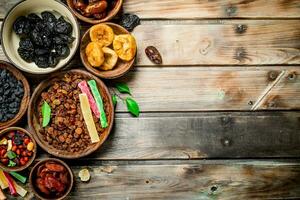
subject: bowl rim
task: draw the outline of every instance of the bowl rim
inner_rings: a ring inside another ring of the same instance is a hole
[[[4,129],[0,131],[0,138],[5,134],[9,132],[10,131],[17,130],[22,132],[28,135],[31,139],[34,144],[34,149],[33,154],[31,158],[26,164],[26,165],[20,167],[14,168],[7,167],[0,163],[0,169],[1,167],[4,171],[15,172],[21,171],[27,168],[32,164],[35,159],[37,152],[37,144],[34,137],[33,136],[30,132],[20,127],[10,127],[5,129]]]
[[[62,66],[61,67],[57,67],[55,66],[53,71],[47,72],[49,71],[41,72],[37,72],[25,69],[20,67],[9,57],[7,53],[4,45],[1,45],[4,53],[7,59],[15,66],[20,70],[27,73],[37,75],[42,75],[53,73],[61,69],[62,69],[68,65],[74,57],[75,56],[79,46],[80,46],[81,37],[80,30],[80,26],[76,16],[73,13],[69,7],[60,1],[58,0],[53,0],[56,2],[64,6],[71,14],[75,21],[75,22],[77,29],[78,38],[76,38],[74,39],[79,41],[77,43],[74,47],[74,52],[69,59],[70,60],[66,60]],[[22,0],[14,5],[13,7],[9,9],[2,22],[1,29],[1,44],[4,44],[3,36],[4,32],[3,29],[8,17],[15,8],[19,5],[25,2],[27,0]],[[67,59],[65,57],[65,59],[61,59],[63,60]]]
[[[17,78],[16,74],[17,75],[21,78],[18,80],[22,81],[23,85],[24,93],[18,113],[11,119],[5,122],[1,122],[0,125],[0,130],[2,130],[16,124],[20,121],[27,111],[28,106],[30,101],[30,87],[27,78],[23,75],[21,71],[15,67],[11,63],[1,60],[0,61],[0,65],[4,65],[6,67],[0,67],[0,69],[6,69],[16,78]],[[24,109],[21,109],[22,105],[24,105]]]
[[[73,1],[71,0],[67,0],[67,4],[69,8],[70,8],[72,12],[76,17],[82,21],[83,21],[90,24],[96,24],[100,23],[107,22],[116,16],[119,12],[123,4],[123,0],[118,0],[119,2],[119,4],[118,5],[114,7],[112,11],[114,11],[111,15],[104,17],[106,18],[100,19],[89,18],[82,15],[77,11],[73,8]]]
[[[52,199],[60,200],[64,199],[71,191],[73,187],[74,183],[74,174],[71,168],[63,161],[59,159],[55,158],[44,158],[37,162],[32,168],[29,175],[29,183],[30,187],[35,195],[40,199],[45,200],[54,200]],[[63,165],[67,170],[70,176],[70,185],[68,189],[64,195],[58,198],[46,198],[41,196],[38,192],[33,185],[33,174],[37,167],[42,164],[48,161],[52,161],[57,162]]]
[[[107,139],[111,132],[113,127],[114,121],[114,108],[111,96],[109,91],[107,87],[103,81],[94,75],[87,71],[80,69],[72,69],[70,70],[62,71],[52,74],[45,80],[40,83],[35,89],[30,100],[30,102],[28,108],[27,117],[29,129],[30,129],[34,138],[41,148],[50,154],[57,157],[65,159],[75,159],[85,157],[93,153],[99,149]],[[96,144],[95,148],[85,152],[86,153],[78,154],[74,154],[74,156],[70,155],[61,154],[49,149],[48,145],[45,145],[40,138],[37,133],[37,132],[34,127],[32,117],[34,114],[33,110],[35,105],[32,104],[35,102],[33,102],[37,95],[41,93],[40,91],[44,84],[48,82],[58,76],[62,76],[67,73],[75,73],[82,74],[87,76],[91,76],[99,85],[99,82],[104,91],[107,95],[108,101],[108,103],[111,109],[110,118],[111,118],[111,122],[108,127],[107,129],[107,133],[101,141],[97,143]]]
[[[128,68],[124,71],[118,74],[108,76],[108,75],[103,74],[104,71],[93,69],[93,67],[88,66],[84,59],[83,60],[84,52],[82,52],[83,45],[82,45],[84,38],[89,37],[89,34],[90,30],[93,26],[90,27],[85,31],[81,38],[79,50],[80,56],[81,61],[84,67],[90,72],[96,76],[97,76],[104,79],[114,79],[119,78],[123,76],[127,73],[133,68],[137,55],[137,52],[133,59],[129,61],[124,61],[128,64]],[[109,26],[114,26],[125,32],[124,34],[128,34],[132,35],[130,32],[123,27],[118,24],[110,22],[103,22],[98,24],[105,24]],[[113,69],[109,71],[114,71],[114,69]],[[96,25],[98,25],[97,23]]]

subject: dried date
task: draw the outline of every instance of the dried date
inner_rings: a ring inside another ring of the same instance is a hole
[[[162,64],[162,59],[161,55],[157,49],[156,47],[152,46],[148,46],[145,50],[145,52],[147,56],[154,64],[158,64],[158,65]]]

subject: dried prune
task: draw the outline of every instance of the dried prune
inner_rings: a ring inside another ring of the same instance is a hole
[[[72,31],[72,26],[69,22],[65,21],[63,17],[60,17],[57,21],[54,28],[54,31],[58,33],[65,34],[69,35]]]
[[[43,20],[45,23],[50,32],[52,32],[55,26],[57,20],[55,16],[51,13],[47,11],[45,11],[41,13]]]
[[[31,38],[21,38],[19,43],[19,47],[25,50],[32,51],[34,51],[34,45],[30,39]]]
[[[55,67],[59,61],[57,54],[58,53],[52,52],[51,52],[49,56],[49,61],[48,62],[50,67]]]
[[[36,27],[31,33],[31,39],[33,42],[35,44],[39,46],[50,47],[52,45],[52,41],[50,36],[50,32],[46,31],[44,31],[40,30],[40,27]]]
[[[74,41],[75,38],[69,36],[67,35],[59,34],[54,37],[53,38],[53,43],[57,45],[70,44]]]
[[[49,57],[48,55],[44,55],[42,56],[36,56],[34,59],[34,61],[38,67],[45,68],[49,67],[50,66],[48,57]]]
[[[31,28],[31,26],[29,20],[24,16],[22,16],[17,18],[13,25],[13,29],[17,35],[26,35],[30,32]]]
[[[120,21],[120,25],[124,27],[126,29],[131,32],[134,28],[140,24],[140,20],[138,16],[133,14],[130,14],[126,13],[128,14],[123,14],[121,17]]]
[[[18,53],[22,59],[29,63],[33,61],[34,55],[34,51],[29,51],[25,49],[21,48],[18,48]]]
[[[37,14],[32,13],[27,16],[27,17],[30,22],[32,26],[36,26],[34,25],[42,20]]]
[[[65,58],[70,54],[70,50],[68,46],[66,45],[59,45],[55,47],[55,51],[59,57],[64,58]]]
[[[49,54],[51,50],[50,49],[42,48],[36,48],[34,51],[35,55],[39,56],[42,55]]]
[[[162,59],[161,55],[157,49],[153,46],[148,46],[145,50],[145,52],[148,58],[155,64],[162,64]]]

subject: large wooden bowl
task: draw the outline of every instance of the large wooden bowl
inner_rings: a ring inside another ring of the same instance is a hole
[[[112,129],[114,118],[114,107],[112,101],[111,96],[107,88],[102,81],[93,75],[88,72],[84,71],[85,70],[73,69],[75,70],[63,71],[50,75],[49,79],[45,80],[38,85],[33,94],[29,104],[28,113],[28,124],[36,141],[41,147],[43,149],[47,152],[53,155],[61,158],[70,159],[74,159],[86,156],[92,153],[98,149],[103,143],[107,138]],[[92,144],[86,149],[81,152],[73,153],[57,149],[50,145],[44,140],[42,135],[39,131],[41,127],[39,123],[38,102],[40,100],[41,94],[44,91],[49,87],[56,81],[60,80],[66,73],[73,74],[78,74],[89,80],[94,79],[97,83],[99,90],[100,88],[100,93],[103,99],[109,104],[108,109],[108,114],[107,118],[109,126],[105,130],[100,136],[100,142]]]
[[[111,10],[110,10],[105,18],[101,19],[89,18],[84,16],[75,9],[74,6],[73,0],[67,0],[67,3],[70,9],[75,16],[79,19],[85,22],[92,24],[96,24],[108,21],[112,19],[113,17],[117,15],[117,14],[120,10],[122,6],[123,2],[123,0],[117,0],[115,7]]]
[[[5,129],[1,131],[0,132],[0,138],[8,133],[12,131],[19,131],[24,133],[29,136],[34,144],[34,148],[32,157],[30,159],[24,166],[12,167],[8,167],[0,163],[0,168],[4,170],[5,171],[11,172],[12,171],[21,171],[25,169],[31,165],[35,158],[37,153],[37,145],[35,140],[31,134],[29,132],[22,128],[16,127],[12,127]]]
[[[29,183],[32,190],[36,197],[37,197],[42,200],[52,200],[49,198],[45,198],[37,189],[34,181],[35,181],[36,176],[39,165],[40,166],[46,162],[51,161],[58,163],[64,166],[67,170],[69,174],[70,180],[70,184],[66,191],[64,195],[58,198],[55,198],[55,200],[62,200],[66,198],[71,191],[74,183],[74,177],[73,173],[71,169],[66,163],[61,160],[53,158],[47,158],[45,159],[44,159],[35,164],[33,168],[31,169],[29,177]]]
[[[88,29],[83,36],[81,40],[80,49],[80,55],[82,62],[86,69],[95,75],[102,78],[109,79],[113,79],[118,78],[122,76],[130,70],[133,66],[135,59],[134,57],[131,61],[123,61],[119,58],[118,61],[116,65],[112,70],[104,71],[94,67],[90,65],[90,64],[87,59],[87,57],[85,51],[87,45],[91,42],[89,33],[90,29]],[[104,23],[107,25],[111,27],[116,35],[123,34],[130,34],[126,29],[119,25],[112,23]]]
[[[24,93],[23,99],[22,99],[19,111],[15,116],[14,118],[5,122],[0,123],[0,130],[16,124],[17,123],[18,123],[25,113],[26,113],[30,98],[30,88],[27,80],[23,74],[12,65],[10,63],[3,61],[0,60],[0,69],[5,69],[12,73],[16,79],[21,81],[23,83]]]

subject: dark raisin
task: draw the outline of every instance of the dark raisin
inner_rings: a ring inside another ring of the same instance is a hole
[[[161,55],[157,49],[153,46],[148,46],[145,50],[145,52],[148,58],[155,64],[162,64],[162,59]]]
[[[72,30],[72,26],[69,22],[65,21],[63,17],[60,17],[57,21],[55,25],[54,30],[55,32],[63,34],[67,34],[67,35],[71,34]]]
[[[17,18],[13,25],[13,29],[17,35],[28,35],[31,29],[31,26],[29,20],[24,16],[22,16]]]
[[[36,26],[34,25],[42,20],[37,14],[32,13],[27,16],[27,17],[30,22],[32,26]]]
[[[120,25],[122,26],[126,29],[131,32],[134,28],[140,24],[140,20],[138,16],[133,14],[123,14],[121,17],[120,21]]]
[[[34,56],[34,52],[33,51],[29,51],[25,49],[19,47],[18,49],[18,53],[22,59],[29,63],[33,61]]]

